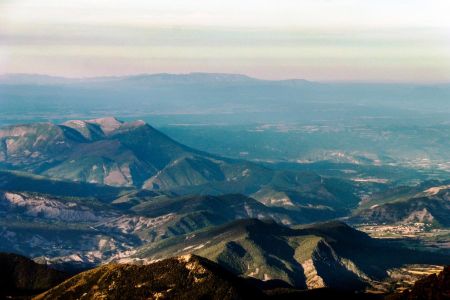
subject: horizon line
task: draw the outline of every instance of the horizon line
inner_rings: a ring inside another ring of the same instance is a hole
[[[395,80],[338,80],[340,79],[332,80],[311,80],[304,78],[295,78],[291,77],[276,79],[271,79],[261,78],[241,73],[213,72],[191,71],[193,72],[183,72],[177,73],[173,72],[139,73],[117,74],[111,74],[88,76],[71,76],[55,74],[14,72],[0,73],[0,77],[17,76],[28,76],[43,77],[68,80],[84,80],[107,79],[115,79],[128,78],[142,76],[155,76],[162,75],[185,76],[200,74],[203,75],[218,75],[239,76],[250,79],[259,81],[276,82],[300,81],[312,83],[333,84],[377,84],[424,85],[441,85],[450,84],[450,81],[417,81]]]

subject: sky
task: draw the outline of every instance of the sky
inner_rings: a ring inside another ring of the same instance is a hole
[[[442,0],[220,0],[0,0],[0,73],[34,73],[74,77],[84,77],[146,73],[179,73],[202,72],[237,73],[265,79],[299,78],[318,81],[436,82],[450,82],[450,1]]]

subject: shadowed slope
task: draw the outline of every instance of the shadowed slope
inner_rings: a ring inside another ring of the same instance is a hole
[[[36,263],[28,258],[19,255],[8,253],[0,253],[0,298],[13,295],[23,295],[36,294],[52,287],[66,279],[68,275],[64,273]]]

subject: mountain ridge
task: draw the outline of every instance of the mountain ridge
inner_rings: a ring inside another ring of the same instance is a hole
[[[324,178],[312,172],[300,171],[275,170],[261,164],[241,159],[233,159],[207,153],[184,145],[172,139],[143,121],[123,122],[113,117],[96,119],[68,121],[58,125],[50,123],[41,123],[9,126],[0,128],[0,168],[31,173],[67,181],[82,182],[118,187],[141,188],[159,192],[172,192],[179,195],[194,194],[219,194],[238,193],[253,197],[267,206],[282,207],[294,210],[315,210],[320,214],[336,217],[355,206],[359,200],[350,181],[344,181],[331,178]]]
[[[175,255],[193,254],[208,258],[240,276],[251,277],[268,282],[279,281],[296,288],[344,288],[362,290],[387,278],[389,269],[412,263],[440,263],[449,262],[448,256],[429,257],[427,253],[417,252],[391,244],[385,240],[372,239],[366,234],[358,231],[341,222],[328,222],[289,228],[268,220],[245,219],[231,222],[221,226],[205,229],[182,236],[175,237],[142,246],[128,257],[123,257],[118,261],[141,263],[149,262]]]
[[[444,185],[427,187],[428,189],[404,196],[394,200],[372,205],[372,206],[355,211],[350,217],[349,221],[354,223],[373,224],[388,224],[392,225],[421,223],[427,226],[449,228],[450,224],[448,220],[448,215],[450,212],[450,187],[446,181]],[[416,192],[416,186],[410,189]]]
[[[249,299],[253,297],[264,298],[263,293],[256,288],[216,264],[198,256],[182,256],[171,258],[148,265],[142,266],[122,264],[109,264],[79,274],[33,299],[39,300],[46,299],[77,299],[81,297],[89,299],[95,299],[107,297],[113,299],[158,299],[162,298],[185,299]]]

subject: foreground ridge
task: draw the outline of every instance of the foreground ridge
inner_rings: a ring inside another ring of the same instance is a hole
[[[110,299],[206,299],[249,299],[253,297],[260,298],[264,296],[261,292],[240,278],[235,276],[218,265],[206,259],[192,255],[186,255],[162,260],[148,265],[108,264],[79,274],[35,298],[36,299]]]

